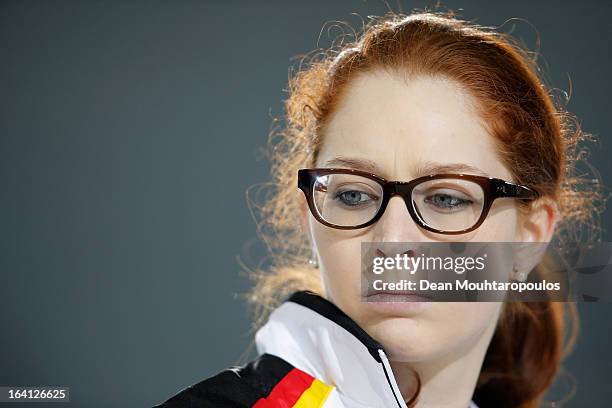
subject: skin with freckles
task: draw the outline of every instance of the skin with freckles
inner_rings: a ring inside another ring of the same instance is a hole
[[[471,398],[486,351],[494,331],[503,304],[496,302],[429,303],[428,307],[398,311],[382,311],[360,300],[360,242],[420,242],[437,241],[513,242],[550,242],[557,216],[556,208],[550,202],[538,200],[529,214],[521,214],[514,199],[496,199],[486,220],[478,229],[466,234],[446,235],[429,232],[416,225],[410,216],[402,197],[394,196],[379,221],[368,227],[356,230],[341,230],[327,227],[317,222],[304,204],[302,214],[314,249],[317,253],[326,297],[337,305],[373,337],[383,344],[391,359],[394,373],[403,393],[408,394],[413,390],[412,369],[418,372],[422,382],[419,406],[466,407]],[[493,140],[474,108],[477,102],[457,83],[441,77],[408,77],[386,70],[374,70],[354,78],[338,107],[325,127],[315,167],[354,168],[371,172],[390,180],[408,181],[420,176],[456,167],[463,170],[453,172],[483,175],[514,181],[513,176],[498,158]]]

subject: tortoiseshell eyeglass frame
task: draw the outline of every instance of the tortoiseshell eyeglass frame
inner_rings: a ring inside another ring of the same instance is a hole
[[[526,186],[506,181],[502,179],[477,175],[457,173],[447,173],[433,174],[419,177],[410,181],[389,181],[375,174],[355,169],[339,168],[303,168],[298,170],[298,188],[304,193],[309,209],[317,221],[328,227],[345,230],[351,230],[365,228],[377,222],[384,212],[391,197],[398,195],[403,198],[409,213],[416,224],[428,231],[440,234],[454,235],[468,233],[478,228],[485,220],[494,201],[498,198],[507,197],[530,201],[541,197],[538,192]],[[465,229],[453,231],[440,230],[429,225],[421,218],[412,201],[412,193],[415,187],[424,182],[442,178],[452,178],[470,181],[476,183],[482,188],[484,200],[481,214],[474,225]],[[364,177],[372,180],[380,184],[383,194],[382,201],[376,214],[367,222],[357,225],[336,225],[325,220],[318,211],[315,204],[313,194],[315,182],[318,177],[331,174],[350,174]]]

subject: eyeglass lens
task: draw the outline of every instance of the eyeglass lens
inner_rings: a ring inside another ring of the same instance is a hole
[[[424,223],[436,229],[450,232],[463,230],[471,227],[476,224],[482,213],[484,205],[484,191],[478,183],[469,180],[450,178],[428,180],[416,186],[412,192],[411,201],[415,211]],[[379,211],[383,201],[383,189],[380,183],[366,177],[352,174],[328,174],[316,177],[313,188],[313,199],[317,212],[326,222],[339,226],[345,227],[362,225],[373,219]]]

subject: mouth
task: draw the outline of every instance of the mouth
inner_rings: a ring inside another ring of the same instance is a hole
[[[392,290],[371,290],[362,299],[364,305],[380,315],[388,317],[398,317],[402,318],[413,317],[435,306],[436,302],[430,297],[422,291]]]
[[[364,300],[368,302],[431,302],[436,300],[432,296],[423,291],[394,290],[372,290],[367,292]]]

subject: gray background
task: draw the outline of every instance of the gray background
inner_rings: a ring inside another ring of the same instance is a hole
[[[382,1],[338,1],[200,2],[174,1],[127,2],[13,1],[0,3],[0,263],[0,385],[61,385],[71,387],[72,407],[149,406],[236,362],[249,343],[249,323],[244,303],[234,297],[249,286],[240,272],[237,255],[252,265],[262,253],[245,199],[246,187],[267,180],[268,164],[257,157],[271,127],[271,117],[280,114],[291,57],[317,48],[317,38],[325,21],[346,20],[359,27],[359,16],[382,15],[387,8]],[[509,17],[521,17],[532,23],[539,34],[547,72],[555,87],[573,91],[569,109],[577,114],[585,130],[597,134],[602,142],[592,150],[592,161],[606,179],[610,179],[610,80],[612,66],[609,51],[612,8],[608,2],[500,1],[446,1],[465,18],[487,25],[502,25]],[[578,394],[569,407],[604,407],[612,396],[608,378],[612,369],[610,304],[580,304],[583,328],[576,351],[565,365],[578,381]],[[514,32],[533,47],[537,32],[527,23],[518,21]],[[404,11],[434,3],[403,1]],[[611,225],[610,211],[601,219],[605,229]],[[329,44],[325,34],[320,45]],[[606,229],[602,239],[611,240]]]

